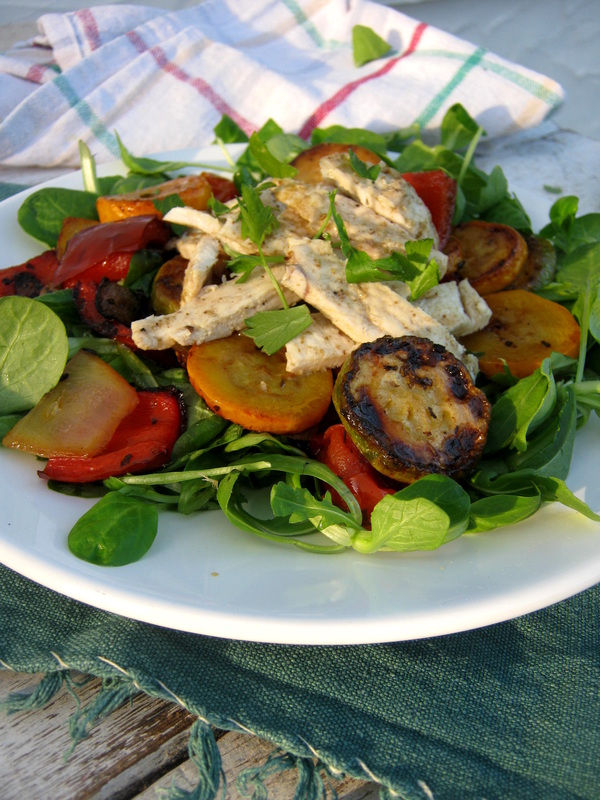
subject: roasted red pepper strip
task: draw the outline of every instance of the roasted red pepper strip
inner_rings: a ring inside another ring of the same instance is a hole
[[[101,314],[96,305],[96,296],[98,289],[98,284],[94,282],[77,282],[73,288],[73,298],[78,311],[81,318],[97,335],[118,341],[134,350],[138,349],[132,339],[130,327],[113,319],[108,318]]]
[[[445,246],[450,236],[457,195],[457,181],[442,170],[432,170],[424,172],[403,173],[402,177],[412,186],[431,213],[433,223],[438,233],[440,250]]]
[[[203,172],[202,175],[210,185],[214,197],[219,201],[224,203],[230,200],[237,195],[237,190],[234,183],[232,181],[221,176],[210,173]]]
[[[378,473],[361,454],[349,437],[342,424],[335,424],[326,429],[323,435],[312,441],[312,449],[315,457],[331,469],[337,476],[341,478],[356,498],[363,512],[365,522],[367,522],[374,507],[385,495],[395,493],[399,487],[392,487],[387,479]],[[332,501],[345,509],[345,504],[337,494],[332,490]]]
[[[96,456],[80,457],[58,457],[50,458],[40,476],[68,483],[84,483],[103,480],[111,476],[117,477],[129,473],[136,473],[157,469],[168,461],[174,444],[182,430],[183,415],[181,401],[178,393],[169,389],[138,391],[138,404],[134,411],[122,420],[104,451]]]
[[[32,298],[39,296],[43,289],[51,283],[59,264],[55,250],[48,250],[20,265],[0,270],[0,297],[16,295]]]
[[[81,275],[91,268],[103,263],[116,254],[129,254],[147,248],[163,248],[172,236],[170,227],[156,216],[144,215],[96,225],[79,231],[70,239],[63,257],[54,275],[54,285],[58,287],[70,279]]]
[[[125,252],[120,252],[112,254],[102,261],[98,262],[83,272],[65,280],[61,283],[61,288],[72,288],[79,282],[92,282],[99,283],[104,277],[111,281],[119,281],[124,279],[127,275],[133,253]]]

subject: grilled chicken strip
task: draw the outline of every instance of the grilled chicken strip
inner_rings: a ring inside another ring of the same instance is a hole
[[[233,279],[222,284],[205,286],[197,297],[172,314],[150,316],[133,322],[131,326],[133,340],[140,349],[167,349],[175,345],[188,346],[228,336],[244,327],[244,320],[261,311],[282,308],[281,301],[268,275],[263,272],[254,272],[246,283],[240,283]],[[283,290],[289,304],[293,304],[299,300],[292,292]],[[277,267],[273,271],[276,276],[282,274],[284,267]]]
[[[432,238],[437,247],[438,236],[429,211],[420,199],[413,187],[404,180],[398,171],[381,162],[379,173],[375,180],[360,177],[352,167],[348,154],[338,153],[321,158],[321,172],[325,178],[339,188],[342,193],[359,201],[361,205],[371,209],[379,215],[404,228],[412,239]]]

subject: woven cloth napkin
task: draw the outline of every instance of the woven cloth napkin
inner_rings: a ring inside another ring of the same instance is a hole
[[[562,88],[554,81],[381,4],[343,0],[206,0],[195,7],[174,12],[134,5],[105,6],[83,9],[67,14],[47,14],[38,19],[39,35],[0,58],[0,165],[15,167],[74,167],[79,164],[78,139],[86,141],[100,162],[119,156],[115,132],[136,155],[210,144],[214,140],[213,128],[223,114],[229,114],[248,135],[271,117],[285,130],[308,137],[314,128],[339,124],[382,131],[417,125],[434,133],[448,107],[460,101],[493,137],[537,125],[563,98]],[[357,68],[353,62],[352,31],[355,24],[370,27],[392,47],[388,55]]]
[[[219,795],[219,753],[209,725],[256,734],[281,748],[265,766],[265,773],[295,767],[302,779],[296,800],[324,799],[323,775],[333,780],[342,773],[381,784],[381,799],[432,800],[598,800],[600,781],[600,591],[597,587],[543,611],[487,629],[414,642],[348,647],[300,647],[230,641],[157,628],[82,605],[0,567],[0,667],[45,674],[34,697],[7,699],[10,711],[44,704],[73,669],[105,678],[105,686],[94,702],[78,711],[73,730],[81,732],[116,704],[140,691],[182,704],[199,718],[191,733],[190,750],[200,772],[196,799],[211,800]],[[117,155],[115,129],[136,154],[210,144],[215,123],[227,112],[248,134],[272,116],[285,130],[309,136],[312,129],[337,124],[386,130],[418,123],[434,135],[446,107],[460,101],[493,137],[536,126],[563,98],[555,82],[383,6],[364,2],[289,0],[239,3],[209,0],[196,7],[173,13],[139,6],[100,7],[40,18],[39,36],[0,58],[0,166],[23,183],[36,179],[32,167],[63,169],[78,166],[77,139],[84,139],[100,161]],[[352,63],[351,32],[355,23],[369,26],[392,45],[392,55],[358,68]],[[260,775],[239,776],[260,793]]]

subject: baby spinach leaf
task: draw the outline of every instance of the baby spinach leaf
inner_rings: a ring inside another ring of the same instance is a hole
[[[18,296],[0,297],[0,415],[28,410],[36,404],[44,394],[54,387],[62,375],[68,355],[68,340],[64,324],[50,308],[36,300]]]
[[[428,550],[434,549],[460,536],[468,526],[470,499],[465,490],[452,479],[439,475],[429,475],[418,480],[393,495],[387,495],[377,505],[371,515],[372,531],[359,531],[353,538],[353,547],[363,553],[374,552],[382,548],[395,551]]]
[[[79,217],[97,220],[96,201],[96,194],[80,190],[52,187],[44,187],[27,196],[18,210],[17,218],[20,226],[27,234],[51,247],[55,248],[65,217]]]
[[[43,294],[36,298],[36,301],[42,303],[52,310],[62,320],[69,335],[78,335],[83,333],[89,329],[82,322],[78,311],[73,299],[73,293],[71,289],[63,289]]]
[[[7,414],[0,416],[0,440],[8,433],[21,418],[23,414]]]
[[[75,523],[68,536],[68,547],[73,554],[83,560],[99,566],[122,566],[139,560],[150,548],[156,536],[158,527],[158,513],[156,507],[131,496],[110,491]]]

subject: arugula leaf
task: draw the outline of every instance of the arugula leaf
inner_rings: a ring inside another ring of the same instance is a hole
[[[509,495],[497,495],[484,497],[472,502],[469,511],[469,522],[466,534],[485,532],[501,527],[523,521],[536,513],[541,504],[541,496],[538,492],[529,496]]]
[[[512,472],[499,472],[494,465],[484,464],[470,479],[470,483],[481,493],[493,495],[512,494],[526,496],[540,495],[542,501],[551,502],[558,502],[580,513],[591,520],[600,521],[600,516],[591,510],[584,501],[580,500],[568,487],[562,479],[550,476],[540,475],[532,469],[523,469]]]
[[[271,506],[276,516],[288,516],[291,522],[311,520],[317,529],[325,532],[329,526],[340,526],[349,527],[353,530],[357,530],[361,527],[350,514],[332,503],[330,492],[326,493],[322,499],[318,499],[305,488],[292,486],[280,481],[271,488]],[[347,532],[347,547],[351,544],[350,536]]]
[[[243,333],[253,339],[257,346],[269,355],[274,354],[286,344],[309,327],[313,323],[308,307],[304,304],[289,308],[259,312],[244,321],[246,326]]]
[[[261,167],[249,145],[239,157],[236,163],[236,172],[234,176],[234,181],[239,188],[245,184],[254,185],[264,178],[269,174]],[[260,129],[252,134],[255,142],[258,141],[267,146],[271,139],[285,134],[283,129],[275,122],[270,118]],[[255,143],[255,150],[258,148]]]
[[[445,114],[441,124],[441,146],[451,150],[458,150],[467,148],[478,142],[480,137],[487,134],[480,125],[476,122],[462,105],[457,103],[451,106]]]
[[[553,410],[556,402],[556,387],[549,359],[545,359],[540,367],[535,372],[508,388],[492,406],[491,419],[485,451],[488,454],[497,452],[507,447],[523,452],[527,449],[527,440],[528,434],[544,423]]]
[[[97,195],[101,194],[97,178],[95,161],[87,144],[83,141],[79,139],[78,144],[83,185],[85,190]]]
[[[430,146],[419,137],[402,148],[393,165],[401,172],[419,171],[442,168],[457,181],[457,201],[453,224],[471,219],[482,218],[492,221],[504,222],[528,233],[531,229],[531,223],[519,200],[509,192],[505,176],[500,167],[495,167],[489,175],[478,169],[473,162],[475,150],[480,138],[486,132],[470,116],[461,104],[455,104],[446,113],[442,121],[443,139],[442,144]]]
[[[311,135],[311,144],[315,145],[323,143],[338,143],[352,145],[359,145],[371,150],[379,155],[387,158],[388,138],[384,135],[360,128],[348,128],[339,125],[335,125],[327,128],[318,128],[314,129]]]
[[[208,207],[212,212],[215,217],[218,217],[229,212],[232,208],[219,200],[212,194],[208,201]]]
[[[593,213],[577,216],[579,200],[574,196],[565,196],[555,202],[549,212],[550,222],[540,231],[540,235],[550,239],[558,249],[567,254],[576,249],[581,245],[597,243],[600,239],[600,213]]]
[[[214,128],[215,137],[220,141],[226,144],[243,143],[248,141],[248,136],[232,118],[224,113],[220,120]]]
[[[271,136],[266,143],[268,149],[272,156],[280,162],[287,164],[295,158],[299,154],[307,149],[308,145],[306,141],[300,137],[294,134],[281,133]]]
[[[369,27],[362,25],[354,25],[352,31],[352,35],[353,57],[355,66],[360,67],[387,54],[391,49],[391,45],[383,39]]]
[[[551,414],[528,441],[526,450],[518,450],[507,456],[507,463],[512,472],[524,469],[534,469],[539,475],[559,478],[565,481],[569,473],[575,439],[577,424],[577,411],[576,398],[573,386],[559,386],[557,393],[557,402]]]
[[[151,158],[134,156],[126,147],[116,132],[115,134],[119,147],[121,160],[124,164],[132,173],[146,175],[162,174],[183,169],[187,167],[207,168],[213,171],[218,171],[222,170],[229,171],[229,168],[193,161],[185,161],[159,160]]]
[[[150,284],[156,273],[164,261],[164,253],[157,250],[148,249],[146,250],[140,250],[132,254],[127,274],[123,282],[125,286],[138,290],[143,288],[150,289]],[[144,291],[147,296],[149,291]]]

